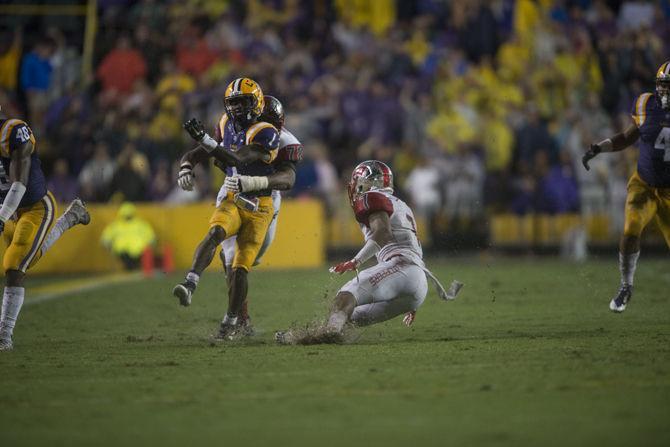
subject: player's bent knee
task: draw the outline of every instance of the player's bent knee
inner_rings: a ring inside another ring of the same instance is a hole
[[[222,243],[225,239],[226,237],[226,233],[223,227],[219,225],[215,225],[210,228],[209,232],[209,236],[212,241],[217,245]]]
[[[235,267],[236,268],[233,268],[232,274],[231,276],[233,280],[243,277],[247,276],[248,275],[248,271],[246,268],[242,267]]]
[[[351,292],[345,291],[341,291],[336,295],[334,304],[336,309],[345,311],[345,312],[351,313],[356,306],[356,300],[354,296]]]

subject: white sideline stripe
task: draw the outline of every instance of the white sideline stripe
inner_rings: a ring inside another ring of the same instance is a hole
[[[140,272],[126,274],[105,276],[101,277],[95,277],[88,280],[76,280],[72,281],[74,284],[68,287],[68,281],[50,286],[39,287],[36,289],[55,289],[51,292],[39,293],[33,298],[29,298],[25,301],[24,306],[28,306],[58,299],[74,294],[97,289],[114,284],[120,284],[139,281],[144,278]],[[30,288],[26,291],[30,294]]]

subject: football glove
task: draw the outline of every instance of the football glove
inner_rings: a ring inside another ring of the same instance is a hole
[[[601,152],[601,147],[597,144],[591,144],[590,149],[584,154],[582,158],[582,162],[586,170],[588,171],[590,170],[589,161],[595,157]]]
[[[410,311],[405,314],[403,318],[403,324],[409,327],[412,325],[416,317],[416,311]]]
[[[188,163],[183,163],[180,168],[178,176],[177,182],[180,188],[186,191],[192,191],[194,187],[194,175],[192,170],[192,166]]]
[[[195,118],[193,118],[186,122],[183,126],[184,128],[194,140],[200,143],[209,153],[218,147],[218,142],[215,140],[206,132],[202,122]]]
[[[329,269],[330,273],[337,273],[342,274],[349,271],[357,271],[358,267],[358,262],[354,259],[348,261],[342,262],[334,266]]]
[[[236,175],[231,175],[233,176],[227,176],[224,181],[224,184],[228,192],[237,193],[243,192],[241,188],[240,181],[240,176]]]

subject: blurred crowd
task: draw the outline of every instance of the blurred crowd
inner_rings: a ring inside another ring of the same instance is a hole
[[[255,0],[243,1],[187,0],[160,2],[153,0],[98,0],[98,22],[91,77],[82,76],[83,21],[60,26],[40,21],[42,34],[29,40],[25,29],[5,27],[0,44],[0,102],[6,115],[27,117],[35,132],[53,193],[63,202],[78,194],[88,201],[121,200],[183,202],[211,197],[220,186],[222,174],[208,166],[197,173],[198,191],[189,194],[175,188],[176,159],[192,145],[180,124],[193,115],[214,126],[223,111],[222,95],[229,81],[243,75],[259,81],[265,93],[279,97],[287,111],[286,126],[304,143],[306,159],[299,168],[293,196],[319,196],[332,208],[343,199],[343,186],[356,162],[373,157],[387,162],[396,172],[396,188],[426,219],[469,223],[491,212],[610,213],[620,223],[627,176],[634,167],[635,151],[596,158],[589,174],[580,165],[581,154],[593,143],[626,126],[635,96],[653,89],[656,68],[670,57],[670,1],[536,0]]]

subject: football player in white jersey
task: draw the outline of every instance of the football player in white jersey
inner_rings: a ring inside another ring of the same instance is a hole
[[[461,284],[456,282],[448,293],[422,261],[423,251],[417,236],[416,224],[412,210],[401,200],[393,195],[393,175],[388,165],[373,159],[359,164],[353,172],[348,190],[351,205],[365,238],[365,245],[353,259],[339,264],[329,270],[335,273],[356,272],[356,276],[341,288],[335,298],[333,308],[326,325],[320,332],[311,336],[309,343],[340,341],[345,324],[367,325],[382,322],[404,314],[404,323],[411,326],[417,310],[425,299],[428,289],[427,277],[433,282],[441,299],[453,300]],[[298,340],[292,332],[278,332],[275,339],[280,343],[306,343],[306,340]],[[376,255],[377,265],[359,272],[359,267]]]
[[[283,106],[279,100],[272,96],[264,95],[265,103],[261,119],[271,124],[280,131],[280,140],[277,158],[274,162],[276,166],[276,172],[269,177],[269,187],[273,188],[272,195],[274,214],[262,246],[256,258],[254,265],[258,265],[274,239],[276,233],[277,221],[281,203],[281,195],[280,190],[288,190],[292,188],[295,181],[295,165],[303,159],[303,147],[299,140],[284,126],[285,116]],[[227,176],[217,196],[217,206],[226,196],[229,191],[235,192],[248,192],[253,191],[253,185],[245,185],[243,176],[233,174]],[[237,236],[233,236],[222,242],[220,256],[227,274],[231,271],[232,264],[235,254]],[[248,300],[246,299],[240,317],[243,325],[250,333],[250,318],[248,312]]]

